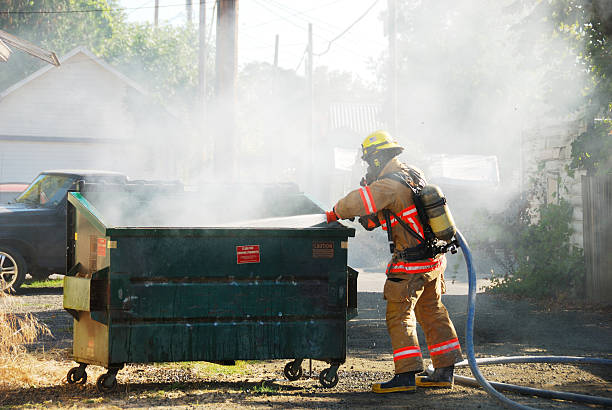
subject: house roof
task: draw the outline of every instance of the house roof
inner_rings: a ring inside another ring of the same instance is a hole
[[[24,39],[20,38],[0,29],[0,52],[3,45],[8,45],[49,63],[55,66],[59,66],[60,64],[57,57],[54,52],[48,51],[37,46]],[[8,55],[6,55],[4,61],[8,60]],[[8,49],[10,55],[10,49]]]
[[[0,38],[0,62],[7,62],[11,54],[11,50]]]
[[[146,90],[138,84],[121,73],[103,60],[97,57],[86,48],[81,46],[74,49],[61,58],[59,63],[64,64],[69,60],[78,54],[83,54],[112,74],[128,85],[141,93],[146,95],[148,94]],[[4,98],[22,87],[37,78],[45,74],[51,70],[58,69],[55,66],[47,65],[3,91],[0,95],[0,100],[4,99]]]

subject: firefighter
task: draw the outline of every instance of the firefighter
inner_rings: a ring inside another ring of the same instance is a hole
[[[373,384],[372,388],[375,393],[415,392],[417,387],[453,387],[454,364],[462,359],[461,349],[455,329],[441,300],[441,294],[445,291],[443,273],[447,263],[444,254],[427,257],[422,256],[424,251],[422,243],[404,227],[410,227],[422,237],[423,228],[414,203],[412,189],[398,180],[398,175],[412,185],[424,180],[421,172],[400,162],[397,156],[404,150],[386,131],[375,131],[362,142],[362,159],[369,165],[361,187],[351,192],[337,202],[332,211],[326,212],[328,222],[360,216],[359,222],[368,230],[381,226],[383,230],[391,229],[392,257],[387,267],[383,296],[387,302],[386,321],[393,351],[395,376],[387,382]],[[429,352],[435,371],[431,377],[423,372],[423,362],[416,331],[416,319],[420,323],[424,331]]]

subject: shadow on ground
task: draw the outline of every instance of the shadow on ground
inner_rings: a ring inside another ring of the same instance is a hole
[[[528,302],[504,299],[498,296],[483,294],[478,294],[476,302],[476,310],[474,337],[476,356],[507,355],[519,355],[532,354],[545,355],[584,356],[612,358],[612,316],[605,313],[569,310],[565,311],[547,311],[540,306]],[[391,348],[385,324],[385,303],[381,293],[358,293],[359,316],[348,324],[348,345],[349,355],[367,356],[389,353]],[[457,332],[461,345],[465,346],[465,330],[467,318],[467,295],[445,295],[442,300],[448,310]],[[427,350],[424,335],[418,326],[419,338],[422,352],[426,355]]]

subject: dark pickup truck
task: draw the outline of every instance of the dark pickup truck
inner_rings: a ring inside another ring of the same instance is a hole
[[[210,183],[197,186],[201,190],[186,189],[180,181],[132,180],[122,174],[102,171],[44,171],[13,201],[5,205],[0,205],[0,292],[19,288],[28,274],[34,279],[45,279],[52,273],[64,273],[74,266],[66,266],[73,249],[66,237],[73,216],[67,209],[67,192],[78,191],[86,198],[98,204],[105,204],[106,208],[99,209],[109,222],[125,226],[135,224],[142,226],[210,226],[214,224],[235,222],[237,217],[244,221],[255,219],[322,213],[322,209],[302,193],[295,184],[233,184],[229,190],[227,183]],[[241,197],[241,201],[227,200],[228,194],[233,198]],[[112,195],[115,201],[99,200]]]
[[[63,170],[61,171],[47,171],[39,174],[29,186],[15,199],[7,204],[0,204],[0,291],[11,289],[16,290],[20,287],[28,273],[35,279],[46,279],[50,274],[66,272],[66,236],[67,228],[66,203],[67,191],[80,191],[85,184],[95,184],[123,185],[129,182],[127,177],[119,173],[100,171],[89,171]]]

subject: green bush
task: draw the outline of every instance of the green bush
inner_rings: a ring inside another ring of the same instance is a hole
[[[498,215],[488,215],[486,223],[492,234],[488,239],[482,239],[477,245],[487,247],[497,255],[499,264],[505,272],[499,273],[492,272],[491,284],[486,288],[487,292],[503,294],[511,296],[540,299],[578,299],[584,294],[585,269],[583,251],[570,243],[572,214],[573,208],[566,200],[560,200],[558,204],[546,204],[530,214],[524,202],[514,201],[506,211]]]

